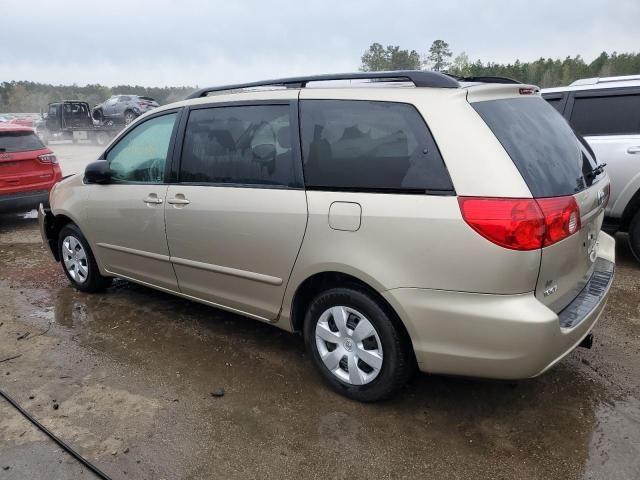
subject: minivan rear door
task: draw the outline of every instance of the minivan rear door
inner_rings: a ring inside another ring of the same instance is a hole
[[[608,196],[609,181],[603,169],[599,167],[591,151],[584,141],[578,138],[566,121],[556,110],[537,95],[524,95],[475,102],[471,104],[500,141],[523,177],[535,199],[573,198],[578,206],[580,218],[580,227],[575,233],[542,249],[540,272],[535,293],[537,298],[557,313],[570,303],[584,287],[593,273],[597,257],[598,237],[603,221],[605,204]]]

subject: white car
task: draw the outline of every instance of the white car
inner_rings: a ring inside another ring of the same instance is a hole
[[[606,217],[604,229],[612,233],[620,231],[629,233],[629,244],[634,255],[640,262],[640,75],[581,79],[566,87],[551,88],[542,90],[543,97],[561,113],[570,123],[574,130],[583,136],[593,150],[599,162],[607,165],[607,171],[611,181],[610,200],[605,213]]]

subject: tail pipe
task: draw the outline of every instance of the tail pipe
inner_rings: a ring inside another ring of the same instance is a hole
[[[586,348],[587,349],[591,349],[593,344],[593,337],[594,339],[593,333],[589,333],[581,342],[578,347]]]

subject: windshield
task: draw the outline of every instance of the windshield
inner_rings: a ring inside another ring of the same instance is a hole
[[[590,186],[595,179],[591,173],[596,166],[596,161],[591,152],[582,144],[564,118],[551,106],[540,97],[512,98],[471,103],[473,107],[483,119],[501,143],[517,167],[535,198],[572,195]]]

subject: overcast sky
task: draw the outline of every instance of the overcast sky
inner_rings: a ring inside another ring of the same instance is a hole
[[[57,84],[138,84],[152,86],[181,85],[209,85],[293,75],[357,70],[363,51],[373,42],[397,45],[424,53],[434,39],[445,39],[455,54],[465,51],[471,58],[501,62],[581,54],[589,62],[602,51],[634,52],[640,48],[640,0],[443,1],[380,0],[253,0],[201,1],[71,0],[51,1],[29,0],[0,0],[0,81],[25,80]]]

